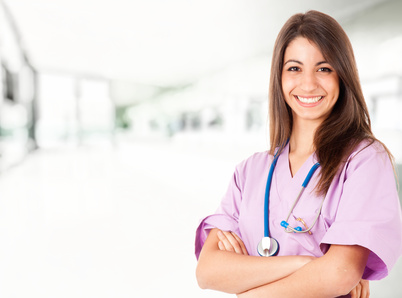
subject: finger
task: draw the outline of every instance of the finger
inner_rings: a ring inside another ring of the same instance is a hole
[[[241,248],[244,255],[248,255],[248,253],[243,241],[234,233],[232,231],[232,234],[234,237],[238,242]]]
[[[246,255],[248,255],[248,253],[243,241],[234,233],[232,232],[233,237],[234,237],[239,244],[243,254]]]
[[[222,242],[221,245],[220,249],[228,251],[235,252],[239,254],[243,254],[248,255],[247,251],[242,241],[235,233],[228,231],[218,231],[217,235],[218,235],[219,240]]]
[[[243,252],[240,244],[236,239],[231,231],[225,231],[223,232],[231,245],[236,253],[241,254],[243,254]]]
[[[233,246],[229,240],[227,236],[227,232],[222,231],[218,231],[217,235],[219,239],[222,243],[225,251],[235,252],[235,250]]]
[[[224,252],[225,248],[223,244],[221,240],[220,242],[219,240],[218,245],[219,250],[223,250]]]
[[[368,280],[363,280],[363,278],[360,282],[361,286],[362,286],[361,295],[362,298],[368,298],[370,297],[370,293],[369,282]]]
[[[361,296],[362,287],[360,283],[359,284],[357,290],[358,288],[358,297],[362,297]]]
[[[228,240],[232,246],[235,252],[239,254],[243,254],[243,252],[240,243],[237,241],[232,232],[228,231],[225,231],[223,232]]]
[[[353,298],[357,298],[356,295],[356,288],[353,288],[351,292],[350,293],[350,297]]]
[[[360,281],[350,293],[351,297],[352,298],[360,298],[361,292],[361,288]]]
[[[356,288],[356,297],[359,298],[361,297],[361,286],[360,281],[355,288]]]

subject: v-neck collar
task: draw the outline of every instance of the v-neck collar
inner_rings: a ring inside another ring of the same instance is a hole
[[[287,200],[290,198],[295,198],[300,190],[304,181],[313,165],[317,162],[316,154],[314,153],[310,155],[293,177],[292,177],[289,164],[289,143],[284,148],[281,154],[279,155],[274,174],[273,182],[275,185],[274,189],[279,203],[283,199]],[[276,200],[272,200],[273,203]]]
[[[299,180],[301,185],[305,178],[308,173],[308,172],[315,162],[314,163],[315,152],[310,155],[303,164],[293,176],[291,170],[290,166],[289,155],[290,147],[289,142],[288,142],[279,158],[283,158],[282,163],[287,166],[286,167],[285,173],[286,173],[288,179],[299,184]]]

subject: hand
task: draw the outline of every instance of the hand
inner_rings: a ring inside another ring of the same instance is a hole
[[[219,239],[218,246],[221,251],[227,251],[234,252],[239,254],[248,255],[247,249],[246,248],[243,242],[235,233],[228,231],[223,231],[219,230],[217,234],[217,235]]]
[[[369,281],[367,280],[361,279],[359,283],[356,286],[350,293],[351,294],[351,298],[367,298],[370,296]]]

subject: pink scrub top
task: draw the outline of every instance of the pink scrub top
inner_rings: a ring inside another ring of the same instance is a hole
[[[278,159],[274,172],[270,191],[269,214],[269,234],[279,242],[279,256],[290,255],[308,255],[319,257],[326,253],[330,244],[349,245],[358,245],[368,248],[371,252],[363,275],[364,279],[377,280],[386,277],[402,252],[402,228],[401,209],[392,165],[382,145],[375,143],[367,147],[367,143],[362,143],[352,153],[338,175],[334,179],[329,188],[320,214],[310,236],[308,233],[286,233],[279,223],[286,218],[306,176],[313,165],[317,162],[315,154],[311,155],[292,178],[289,166],[289,144],[285,147]],[[197,259],[210,229],[215,228],[236,233],[243,241],[250,255],[258,256],[257,245],[264,235],[264,205],[265,191],[268,173],[273,157],[266,152],[254,154],[236,167],[233,177],[216,213],[204,218],[196,231],[195,252]],[[302,218],[309,228],[316,217],[322,198],[313,192],[320,175],[321,166],[316,171],[294,209],[288,221],[292,227],[303,226],[296,218]]]

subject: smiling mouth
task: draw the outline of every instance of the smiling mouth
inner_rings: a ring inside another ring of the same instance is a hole
[[[295,96],[300,102],[308,104],[315,103],[316,103],[322,99],[323,97],[324,96],[308,97],[303,97],[295,95]]]

